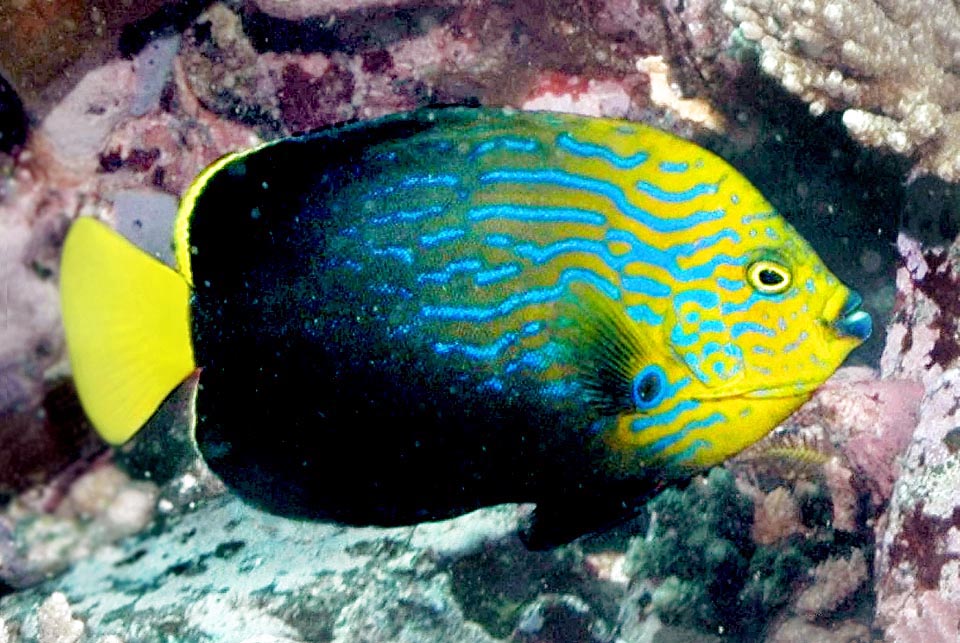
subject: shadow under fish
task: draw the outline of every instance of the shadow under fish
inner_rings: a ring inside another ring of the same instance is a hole
[[[420,111],[329,128],[226,156],[203,171],[182,199],[174,233],[178,271],[161,264],[96,220],[77,219],[64,245],[61,288],[67,342],[77,388],[87,414],[106,441],[120,445],[137,432],[176,385],[200,367],[194,438],[208,465],[241,497],[274,513],[357,524],[396,525],[447,518],[485,505],[534,501],[538,506],[524,538],[531,547],[549,547],[625,519],[657,489],[722,461],[760,438],[798,407],[871,332],[858,295],[839,283],[805,242],[740,174],[715,155],[691,143],[638,123],[543,112],[449,108]]]

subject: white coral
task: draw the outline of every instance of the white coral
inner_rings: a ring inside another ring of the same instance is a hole
[[[726,0],[723,11],[738,25],[743,38],[756,42],[761,51],[760,64],[764,72],[778,79],[784,88],[805,100],[816,116],[828,109],[844,111],[843,122],[853,137],[866,145],[886,149],[915,159],[915,174],[931,173],[949,181],[960,182],[960,72],[960,13],[955,2],[926,2],[922,0],[786,0],[778,3],[767,0]]]
[[[53,592],[40,606],[38,610],[39,633],[40,643],[76,643],[84,633],[84,625],[82,621],[73,618],[72,611],[65,595],[59,592]]]

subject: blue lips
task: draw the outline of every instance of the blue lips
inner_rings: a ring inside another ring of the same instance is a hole
[[[872,320],[870,315],[859,308],[862,303],[862,297],[856,291],[851,291],[841,311],[840,317],[834,325],[839,333],[853,337],[863,341],[870,337],[872,330]]]

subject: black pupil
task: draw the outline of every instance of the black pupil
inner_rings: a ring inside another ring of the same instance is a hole
[[[642,402],[647,403],[655,399],[659,393],[661,388],[661,384],[659,376],[654,372],[643,377],[639,383],[637,391],[638,398]]]
[[[775,286],[781,284],[784,278],[781,274],[771,269],[763,269],[759,271],[758,277],[761,284],[768,286]]]

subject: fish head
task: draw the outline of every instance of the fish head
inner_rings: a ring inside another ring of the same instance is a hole
[[[862,296],[842,283],[826,266],[810,245],[780,215],[771,212],[756,220],[760,225],[743,229],[737,253],[720,265],[710,278],[686,291],[679,290],[667,319],[670,335],[668,342],[674,357],[683,363],[701,387],[700,398],[765,397],[790,397],[811,393],[837,369],[850,352],[870,336],[873,325],[869,314],[861,309]]]
[[[871,335],[871,316],[860,308],[863,299],[830,271],[807,242],[781,217],[772,211],[747,222],[714,257],[715,269],[703,278],[675,284],[671,303],[664,316],[663,335],[653,365],[637,365],[633,410],[618,417],[615,428],[606,434],[615,451],[640,460],[639,465],[676,465],[681,468],[697,469],[717,464],[763,437],[795,410],[838,368],[849,353]]]

